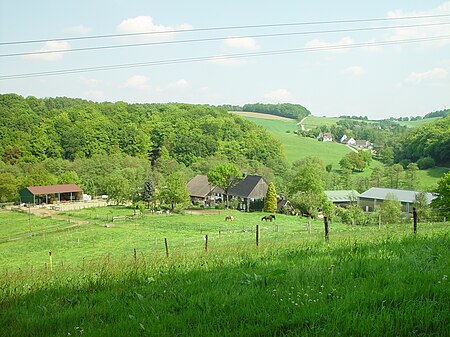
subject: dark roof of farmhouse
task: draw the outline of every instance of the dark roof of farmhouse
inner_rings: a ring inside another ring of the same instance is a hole
[[[189,191],[190,196],[199,197],[205,197],[210,193],[212,192],[217,193],[223,193],[223,191],[212,183],[209,183],[208,179],[206,175],[198,175],[193,178],[187,183],[187,187]]]
[[[83,192],[82,189],[75,184],[64,184],[63,185],[59,185],[37,186],[30,186],[25,189],[28,189],[32,194],[37,195],[46,195],[50,194],[67,193],[74,193]]]
[[[395,196],[395,198],[401,202],[405,202],[412,203],[414,202],[417,194],[421,193],[420,191],[406,190],[373,187],[363,193],[358,197],[362,198],[382,200],[385,200],[388,194],[391,194]],[[436,197],[432,194],[426,191],[425,195],[427,199],[428,203],[429,203]]]
[[[233,196],[251,198],[259,199],[260,198],[264,198],[267,191],[268,185],[264,178],[260,176],[254,175],[247,175],[236,185],[230,189],[228,195]]]

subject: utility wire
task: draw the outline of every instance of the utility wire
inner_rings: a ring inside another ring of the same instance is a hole
[[[445,35],[422,38],[418,38],[398,40],[352,44],[333,46],[300,48],[247,53],[205,56],[186,58],[164,60],[144,62],[112,65],[80,68],[66,69],[60,70],[6,75],[0,76],[0,80],[4,80],[28,78],[47,76],[61,75],[99,71],[112,70],[161,65],[197,62],[230,59],[256,57],[260,56],[275,55],[321,51],[328,51],[355,48],[383,46],[422,42],[426,42],[450,39],[450,35]]]
[[[78,37],[54,38],[41,39],[14,41],[0,42],[0,45],[10,45],[23,44],[38,43],[50,41],[67,41],[80,40],[97,39],[119,37],[124,37],[146,35],[155,35],[173,33],[200,32],[224,30],[230,30],[254,28],[284,27],[295,26],[330,24],[357,23],[368,22],[396,21],[397,20],[425,19],[432,18],[442,18],[449,17],[450,14],[441,14],[437,15],[433,15],[413,16],[393,18],[373,18],[363,19],[343,20],[321,21],[287,23],[267,24],[251,25],[235,26],[213,27],[204,28],[182,29],[166,30],[168,31],[128,33],[114,34],[97,35]]]
[[[0,54],[0,57],[24,56],[31,55],[37,55],[55,53],[59,52],[62,53],[81,51],[112,49],[129,47],[133,47],[155,45],[175,44],[184,43],[189,43],[211,41],[215,41],[228,39],[231,37],[213,37],[211,38],[192,39],[173,41],[165,41],[153,42],[139,43],[90,47],[77,48],[65,50],[56,50],[42,51],[28,52],[4,54]],[[366,27],[368,28],[353,28],[343,29],[323,30],[299,32],[276,33],[270,34],[248,35],[232,37],[233,38],[257,38],[276,37],[285,36],[306,35],[330,33],[355,32],[360,31],[366,31],[381,30],[405,28],[411,28],[424,27],[450,25],[450,22],[444,22],[442,23],[435,23],[419,24],[396,26]]]

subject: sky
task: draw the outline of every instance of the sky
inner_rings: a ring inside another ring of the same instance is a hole
[[[165,0],[42,0],[38,1],[0,0],[0,93],[14,93],[41,98],[63,96],[99,101],[138,103],[178,102],[219,105],[225,104],[242,105],[249,103],[294,103],[303,105],[317,116],[363,115],[373,119],[420,115],[450,107],[450,1],[382,0],[377,1],[333,0],[300,1],[296,0],[185,1]]]

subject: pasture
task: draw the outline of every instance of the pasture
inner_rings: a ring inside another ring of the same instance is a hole
[[[321,142],[311,138],[300,137],[293,133],[297,128],[297,122],[295,121],[269,120],[257,118],[248,118],[248,119],[273,133],[282,143],[288,162],[291,163],[297,160],[300,160],[308,156],[315,156],[320,158],[324,163],[326,165],[332,163],[334,168],[338,168],[340,159],[352,150],[344,145],[333,142]]]
[[[216,211],[211,214],[186,213],[182,215],[152,214],[133,216],[133,210],[125,207],[104,207],[57,214],[44,218],[18,213],[0,211],[1,242],[0,325],[4,336],[225,336],[314,336],[333,335],[378,336],[382,335],[441,336],[448,335],[450,290],[448,278],[450,267],[449,223],[420,223],[418,233],[413,235],[410,223],[381,227],[352,227],[332,222],[329,243],[323,240],[323,221],[313,220],[311,232],[306,229],[307,218],[278,215],[273,222],[261,221],[262,213],[242,213],[231,211]],[[166,257],[164,238],[168,238],[169,256]],[[259,225],[259,247],[256,246],[256,225]],[[226,215],[233,215],[235,221],[225,221]],[[49,249],[53,249],[51,272]],[[208,251],[204,249],[208,234]]]

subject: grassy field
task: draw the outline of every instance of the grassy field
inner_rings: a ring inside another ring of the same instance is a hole
[[[304,125],[305,129],[311,129],[316,127],[325,126],[330,126],[341,120],[345,120],[343,118],[333,117],[326,117],[312,116],[307,116],[302,124]]]
[[[405,121],[397,122],[401,125],[409,127],[409,128],[416,127],[429,123],[433,122],[439,119],[441,119],[441,117],[436,117],[432,118],[428,118],[414,121]]]
[[[0,212],[0,225],[3,229],[2,238],[10,237],[11,241],[1,243],[0,322],[2,336],[304,336],[448,336],[450,290],[448,278],[450,267],[449,222],[420,224],[418,234],[413,236],[410,223],[383,228],[373,227],[350,227],[332,222],[329,243],[323,241],[323,221],[313,221],[311,234],[305,229],[306,219],[279,215],[274,223],[261,222],[259,213],[222,212],[208,215],[147,215],[131,220],[110,221],[112,216],[132,215],[132,209],[121,207],[106,207],[59,214],[56,219],[31,217],[32,229],[30,234],[27,214]],[[61,227],[67,225],[67,219],[80,226],[69,229],[49,231],[46,221],[59,221]],[[49,248],[53,249],[53,272],[49,271]],[[255,225],[260,225],[259,248],[255,242]],[[225,214],[234,214],[235,222],[224,222]],[[169,258],[165,257],[164,238],[168,238]],[[209,239],[206,253],[204,237],[207,233]],[[102,227],[108,221],[110,228]]]
[[[315,156],[320,158],[324,163],[326,165],[331,163],[335,168],[339,167],[338,163],[343,156],[351,151],[349,148],[344,145],[332,142],[321,142],[310,138],[300,137],[293,133],[297,128],[297,121],[270,120],[257,118],[248,118],[248,119],[270,131],[280,140],[283,145],[286,156],[289,163],[302,159],[308,156]]]

